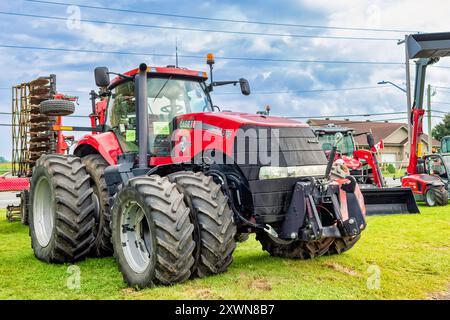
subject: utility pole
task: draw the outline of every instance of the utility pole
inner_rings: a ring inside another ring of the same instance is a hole
[[[405,40],[398,43],[405,43],[405,60],[406,82],[406,87],[407,105],[407,109],[408,133],[408,148],[410,147],[411,143],[411,129],[412,125],[411,120],[411,110],[412,106],[411,95],[411,86],[410,69],[410,65],[408,47],[407,40],[409,35],[405,35]]]
[[[428,126],[428,153],[431,154],[432,152],[432,140],[433,142],[432,135],[432,127],[431,108],[431,85],[429,84],[427,88],[427,106]]]

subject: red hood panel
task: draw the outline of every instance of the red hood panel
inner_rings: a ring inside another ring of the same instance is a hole
[[[234,112],[209,112],[205,113],[195,113],[179,117],[183,119],[194,119],[197,121],[202,121],[219,126],[223,128],[227,128],[245,125],[265,126],[272,127],[309,127],[307,124],[285,118],[272,116],[263,116],[254,114]]]

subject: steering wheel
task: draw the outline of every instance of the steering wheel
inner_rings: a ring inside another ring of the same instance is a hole
[[[166,105],[168,106],[161,107],[160,110],[161,112],[168,113],[168,114],[172,113],[172,109],[174,106],[175,110],[174,113],[177,114],[182,110],[184,109],[184,107],[179,105]]]

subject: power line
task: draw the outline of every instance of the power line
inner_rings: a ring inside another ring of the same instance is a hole
[[[401,118],[407,118],[406,111],[401,111],[403,112],[391,112],[377,113],[357,114],[336,115],[325,115],[305,116],[298,116],[288,117],[286,118],[295,119],[308,119],[315,118],[319,119],[324,118],[336,118],[341,118],[362,117],[367,117],[378,116],[391,115],[406,114]],[[436,110],[432,110],[432,112],[443,112]],[[433,115],[432,117],[443,117],[441,116]]]
[[[445,102],[437,101],[433,101],[433,104],[443,104],[450,105],[450,102]]]
[[[445,114],[449,114],[450,112],[450,111],[445,112],[447,111],[434,110],[430,110],[433,112]]]
[[[57,90],[58,92],[71,93],[83,93],[88,94],[90,90],[85,91],[83,90]],[[0,87],[0,90],[12,90],[12,88],[4,87]]]
[[[313,60],[293,59],[283,58],[285,59],[267,58],[245,57],[236,57],[218,56],[217,59],[230,60],[252,61],[267,62],[303,63],[312,63],[335,64],[356,64],[379,65],[404,65],[404,62],[374,61],[367,61],[323,60]],[[174,57],[174,54],[158,53],[145,53],[122,51],[108,51],[96,50],[80,49],[58,48],[31,46],[14,45],[0,44],[1,49],[2,48],[23,49],[53,51],[82,53],[105,54],[125,55],[142,56],[170,57]],[[193,55],[181,55],[177,55],[182,58],[201,59],[205,59],[205,56]]]
[[[89,118],[89,116],[83,115],[67,115],[69,116],[65,116],[63,117],[76,118]],[[0,115],[12,115],[12,113],[10,112],[0,112]]]
[[[279,94],[300,93],[314,93],[327,92],[346,91],[361,90],[374,89],[378,89],[383,88],[389,86],[369,86],[365,87],[358,87],[344,88],[328,89],[306,90],[298,90],[276,91],[252,91],[251,95],[256,94]],[[213,93],[216,95],[239,95],[242,93],[238,92],[225,92],[221,93]]]
[[[64,3],[52,1],[34,0],[23,0],[29,2],[47,4],[51,5],[68,6],[74,5],[81,8],[103,10],[107,11],[131,13],[178,18],[220,22],[225,22],[249,24],[278,26],[291,27],[318,29],[344,30],[355,31],[391,32],[408,33],[418,33],[419,31],[392,29],[369,28],[349,27],[333,26],[311,25],[301,24],[285,23],[262,21],[251,21],[235,19],[218,18],[184,15],[159,12],[143,11],[128,9],[111,8],[98,6],[77,4],[78,3]]]
[[[294,119],[301,119],[320,118],[331,118],[336,117],[334,118],[339,118],[344,117],[342,118],[351,117],[368,117],[376,115],[388,115],[403,114],[407,112],[386,112],[384,113],[376,113],[360,114],[356,114],[336,115],[328,115],[304,116],[289,117],[287,118]]]
[[[168,26],[154,25],[131,23],[117,22],[98,20],[79,19],[78,21],[96,24],[103,24],[132,27],[173,30],[184,31],[206,32],[211,33],[236,34],[241,35],[264,36],[289,37],[296,38],[314,38],[325,39],[348,40],[388,41],[397,41],[400,39],[390,38],[362,37],[330,36],[322,35],[309,35],[291,34],[275,33],[255,32],[237,31],[229,30],[207,29],[184,27]],[[30,14],[10,12],[4,12],[0,11],[1,15],[19,16],[24,17],[43,19],[62,21],[67,21],[67,17],[61,17],[49,16]]]

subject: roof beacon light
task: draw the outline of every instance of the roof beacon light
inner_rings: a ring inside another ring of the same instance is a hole
[[[213,65],[215,62],[214,58],[214,54],[212,53],[208,53],[206,57],[207,57],[207,64],[209,65]]]

